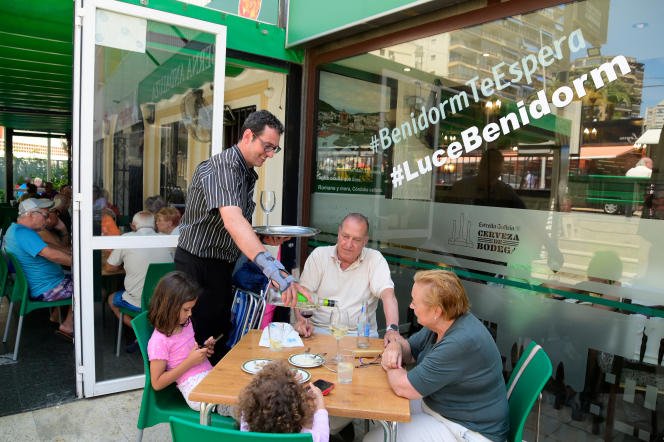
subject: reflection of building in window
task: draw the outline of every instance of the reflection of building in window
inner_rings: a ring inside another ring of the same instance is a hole
[[[634,118],[639,117],[643,91],[644,64],[637,62],[635,58],[626,56],[631,71],[596,91],[588,91],[587,95],[583,100],[584,104],[583,117],[584,121],[604,121],[623,118]],[[576,78],[612,60],[614,56],[594,56],[580,58],[574,61],[569,72],[568,78]],[[563,78],[565,73],[561,73]]]
[[[646,108],[646,115],[644,125],[646,129],[661,129],[664,125],[664,100],[663,100],[655,106],[649,107]]]

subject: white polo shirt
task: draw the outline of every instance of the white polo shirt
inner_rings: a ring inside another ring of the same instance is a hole
[[[316,293],[319,299],[330,299],[336,301],[338,307],[348,312],[352,324],[356,327],[363,301],[367,301],[370,318],[372,334],[378,333],[375,314],[382,291],[388,288],[394,288],[387,262],[380,252],[372,249],[363,248],[359,258],[346,269],[342,271],[336,251],[336,246],[317,247],[307,259],[301,276],[300,283],[310,290]],[[312,321],[315,326],[325,328],[329,326],[330,308],[322,308],[315,311]]]

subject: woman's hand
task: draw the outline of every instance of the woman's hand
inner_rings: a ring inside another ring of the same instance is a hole
[[[398,340],[391,340],[387,345],[383,351],[381,361],[381,365],[385,370],[390,369],[401,368],[402,364],[402,348]]]
[[[320,389],[311,383],[308,384],[309,392],[314,398],[315,400],[316,411],[317,410],[325,409],[325,405],[323,397],[323,395]]]

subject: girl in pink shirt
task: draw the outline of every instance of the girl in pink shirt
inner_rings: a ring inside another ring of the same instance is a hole
[[[150,361],[151,386],[156,390],[162,390],[175,381],[187,403],[193,410],[200,411],[200,402],[191,402],[188,397],[191,391],[207,374],[213,368],[207,358],[214,352],[215,338],[209,337],[201,348],[196,342],[190,318],[192,309],[196,303],[201,288],[183,272],[173,271],[164,276],[157,285],[150,303],[148,318],[155,328],[148,344],[148,357]]]
[[[240,394],[236,414],[241,423],[240,427],[241,431],[248,431],[268,433],[311,433],[314,442],[329,442],[329,419],[321,390],[312,384],[302,385],[296,378],[295,372],[283,361],[274,361],[262,368]]]

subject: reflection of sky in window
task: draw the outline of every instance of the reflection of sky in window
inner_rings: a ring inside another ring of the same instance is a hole
[[[602,56],[621,55],[635,57],[637,61],[644,64],[644,87],[643,91],[641,113],[645,117],[645,108],[654,106],[664,99],[664,57],[661,44],[664,39],[664,27],[661,23],[661,19],[664,15],[664,2],[648,0],[613,0],[610,5],[607,43],[601,47]],[[638,29],[633,26],[638,23],[648,23],[644,29]]]
[[[373,113],[377,112],[381,105],[388,106],[390,102],[389,95],[389,89],[379,84],[330,73],[322,72],[321,74],[319,98],[339,110],[344,110],[352,114],[361,113]],[[386,111],[390,109],[384,109],[381,111]],[[382,99],[380,95],[384,95]]]

